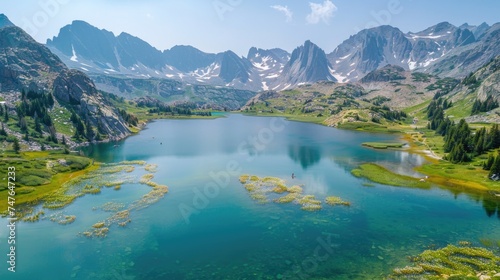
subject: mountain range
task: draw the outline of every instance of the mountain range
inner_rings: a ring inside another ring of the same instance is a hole
[[[128,125],[113,106],[99,93],[91,79],[84,73],[74,69],[70,69],[55,55],[45,46],[37,42],[22,29],[14,25],[4,16],[0,16],[0,81],[2,97],[8,104],[11,111],[18,110],[19,92],[29,90],[29,91],[51,93],[55,99],[55,104],[52,112],[56,128],[62,120],[56,116],[65,112],[74,112],[90,129],[94,128],[107,138],[122,138],[130,134]],[[57,138],[63,138],[60,133]]]
[[[129,78],[150,78],[173,79],[184,83],[221,86],[257,91],[264,90],[281,90],[295,87],[302,84],[311,83],[324,80],[341,82],[358,81],[370,72],[390,64],[409,70],[432,73],[445,77],[462,77],[478,69],[500,52],[499,36],[500,24],[489,25],[485,23],[478,26],[464,24],[457,27],[445,21],[421,31],[404,33],[397,28],[386,25],[363,30],[347,39],[331,52],[327,53],[309,40],[290,53],[278,48],[267,50],[251,47],[246,57],[241,57],[230,50],[216,54],[206,53],[191,46],[175,46],[167,50],[160,51],[141,39],[124,32],[116,36],[111,32],[104,29],[99,29],[83,21],[74,21],[61,29],[59,34],[46,42],[46,46],[70,67],[94,74],[121,76]]]
[[[480,122],[497,121],[498,114],[475,114],[472,109],[475,103],[500,99],[498,86],[500,24],[472,26],[466,24],[456,27],[448,23],[441,23],[416,33],[402,33],[399,29],[389,26],[382,26],[364,30],[346,40],[329,55],[309,40],[289,53],[279,48],[267,50],[251,47],[246,58],[229,51],[213,54],[205,53],[191,46],[177,46],[161,52],[139,38],[125,33],[116,36],[111,32],[98,29],[82,21],[76,21],[61,29],[60,33],[44,45],[37,42],[21,29],[12,24],[6,16],[0,14],[0,90],[10,113],[15,114],[20,101],[28,108],[34,102],[25,100],[19,92],[29,90],[53,94],[56,103],[48,112],[55,124],[46,126],[37,138],[54,135],[57,127],[58,139],[73,134],[72,123],[80,126],[89,141],[106,138],[113,139],[126,137],[137,124],[137,118],[118,107],[127,98],[132,106],[135,98],[153,99],[175,105],[188,104],[194,109],[238,110],[287,113],[292,114],[309,114],[318,118],[328,117],[332,125],[354,120],[398,120],[391,110],[403,110],[425,102],[433,97],[446,95],[455,104],[448,112],[450,116],[468,117]],[[121,103],[116,103],[118,99],[108,92],[120,96]],[[38,114],[34,114],[29,121],[36,120]]]

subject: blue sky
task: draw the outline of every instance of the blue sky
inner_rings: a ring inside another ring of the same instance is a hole
[[[17,25],[23,28],[39,42],[45,43],[46,39],[56,35],[61,27],[76,19],[84,20],[97,27],[112,31],[117,35],[123,31],[143,39],[160,50],[168,49],[175,45],[191,45],[207,52],[220,52],[230,49],[241,55],[246,55],[250,47],[270,48],[277,47],[290,51],[308,39],[317,44],[327,52],[331,52],[341,42],[362,29],[389,23],[405,32],[422,30],[439,22],[447,21],[458,26],[465,22],[476,25],[485,22],[492,24],[500,21],[500,1],[494,0],[320,0],[298,1],[288,0],[173,0],[169,1],[149,0],[25,0],[16,2],[0,0],[0,12],[5,14]]]

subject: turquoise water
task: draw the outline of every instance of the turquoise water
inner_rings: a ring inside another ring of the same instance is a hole
[[[500,204],[485,194],[464,194],[436,187],[429,190],[401,188],[375,184],[371,187],[364,186],[365,180],[353,177],[349,171],[363,162],[378,162],[400,173],[418,175],[411,168],[424,162],[421,157],[401,151],[368,149],[361,146],[362,141],[397,141],[397,136],[344,131],[312,124],[285,121],[281,119],[230,115],[226,118],[210,120],[161,120],[150,123],[140,134],[120,142],[89,147],[85,152],[103,162],[142,160],[159,165],[153,181],[169,186],[169,192],[163,199],[147,208],[131,212],[132,222],[123,228],[112,226],[107,237],[90,239],[78,235],[97,222],[107,218],[111,213],[91,209],[110,201],[128,204],[147,193],[151,188],[138,184],[126,184],[118,191],[104,187],[101,194],[84,196],[59,212],[78,217],[73,224],[62,226],[46,219],[36,223],[19,223],[17,231],[17,270],[15,274],[7,272],[6,241],[0,242],[5,261],[0,273],[0,279],[380,279],[396,267],[408,265],[406,256],[417,254],[426,249],[466,240],[478,245],[480,239],[500,240]],[[283,178],[290,184],[304,184],[304,194],[314,194],[320,201],[331,194],[352,202],[350,207],[332,207],[325,205],[319,212],[304,212],[295,204],[258,204],[250,198],[238,179],[242,173]],[[7,234],[2,225],[0,240],[6,240]]]

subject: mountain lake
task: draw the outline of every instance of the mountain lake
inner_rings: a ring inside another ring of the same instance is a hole
[[[375,184],[353,176],[350,171],[365,162],[375,162],[398,173],[420,177],[412,168],[425,163],[423,157],[400,150],[377,150],[361,146],[363,142],[400,142],[398,135],[376,134],[342,130],[313,124],[287,121],[282,118],[245,116],[238,114],[229,114],[223,118],[208,120],[158,120],[150,123],[140,133],[117,143],[108,143],[85,147],[84,152],[97,161],[110,164],[127,161],[131,164],[144,160],[150,166],[149,171],[143,164],[114,176],[123,179],[120,189],[102,187],[100,194],[82,196],[65,208],[55,210],[43,209],[46,217],[75,216],[74,222],[61,225],[45,217],[35,223],[17,222],[17,273],[0,270],[0,279],[381,279],[390,274],[394,268],[409,265],[408,257],[416,255],[429,248],[439,248],[465,240],[481,246],[481,240],[497,240],[500,236],[500,213],[497,205],[485,200],[486,194],[465,193],[436,186],[424,190]],[[277,203],[272,201],[282,195],[266,192],[264,200],[254,200],[239,179],[241,174],[280,178],[288,186],[301,186],[304,195],[312,195],[322,203],[320,211],[304,211],[298,203]],[[151,190],[151,186],[138,183],[139,178],[148,173],[153,174],[155,183],[168,186],[168,192],[159,200],[137,207],[137,201]],[[130,209],[126,226],[110,223],[106,237],[87,238],[83,233],[100,227],[95,224],[107,220],[120,209]],[[325,203],[326,196],[337,196],[351,204],[331,206]],[[3,218],[0,239],[7,240],[7,219]],[[105,181],[107,176],[104,172],[100,179]]]

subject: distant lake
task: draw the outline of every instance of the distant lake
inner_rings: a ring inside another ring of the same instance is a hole
[[[7,234],[3,225],[0,231],[0,245],[3,255],[0,279],[379,279],[391,273],[393,268],[408,265],[407,256],[418,254],[428,248],[439,248],[465,239],[479,246],[479,239],[499,240],[500,232],[498,205],[483,199],[483,195],[464,194],[437,187],[428,190],[397,187],[374,184],[366,186],[367,181],[353,176],[349,172],[363,162],[379,163],[399,173],[420,176],[411,169],[426,161],[420,156],[397,150],[376,150],[360,146],[364,142],[402,141],[397,136],[346,131],[313,124],[287,121],[281,118],[266,118],[230,114],[223,118],[208,120],[160,120],[149,123],[143,131],[120,142],[94,145],[84,151],[101,163],[142,160],[159,165],[154,181],[169,186],[169,193],[155,205],[131,213],[132,222],[124,228],[113,227],[105,239],[88,239],[78,234],[110,214],[93,208],[109,201],[126,203],[148,192],[149,187],[137,184],[123,185],[120,191],[104,187],[101,194],[84,196],[59,212],[78,217],[74,223],[64,226],[45,220],[35,223],[20,223],[17,230],[18,244],[18,264],[16,274],[6,272]],[[324,205],[319,212],[305,212],[297,204],[259,204],[250,197],[238,178],[240,174],[278,177],[286,180],[288,185],[304,185],[304,194],[311,194],[323,201],[326,196],[334,195],[351,202],[350,207]]]

